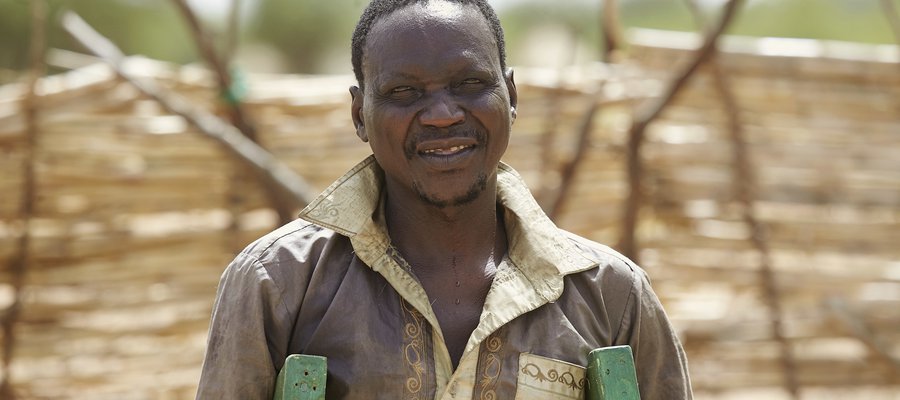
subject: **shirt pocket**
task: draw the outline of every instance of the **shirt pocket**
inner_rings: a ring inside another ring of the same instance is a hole
[[[586,383],[586,368],[574,364],[528,353],[521,353],[519,357],[519,364],[517,380],[516,400],[559,399],[584,399]]]

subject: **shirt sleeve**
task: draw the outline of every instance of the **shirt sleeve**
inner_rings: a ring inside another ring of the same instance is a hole
[[[628,301],[619,332],[618,344],[627,344],[631,346],[634,354],[640,393],[643,400],[653,400],[660,399],[669,400],[692,399],[692,392],[685,353],[658,298],[651,288],[648,277],[638,268],[635,272],[635,281]]]
[[[196,399],[211,400],[239,400],[271,399],[277,372],[273,360],[284,355],[274,348],[267,336],[278,335],[279,324],[272,321],[284,321],[286,312],[282,298],[282,292],[262,264],[254,256],[242,253],[227,267],[220,280],[210,324],[207,349]]]

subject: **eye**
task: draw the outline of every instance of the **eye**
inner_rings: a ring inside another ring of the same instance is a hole
[[[483,90],[485,86],[485,82],[481,79],[477,78],[468,78],[462,80],[458,82],[456,86],[456,90],[460,93],[479,93]]]
[[[414,90],[413,89],[413,88],[409,86],[401,86],[391,89],[390,93],[395,95],[400,94],[407,94]]]
[[[385,97],[396,101],[411,101],[419,96],[419,91],[416,87],[405,85],[402,85],[391,88],[387,93]]]

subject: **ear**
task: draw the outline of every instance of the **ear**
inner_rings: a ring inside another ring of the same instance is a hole
[[[363,99],[364,97],[362,89],[356,86],[351,86],[349,90],[352,98],[351,107],[351,117],[356,130],[357,136],[364,142],[368,142],[368,139],[363,122],[362,114],[363,106]]]
[[[513,122],[515,121],[517,114],[517,104],[518,100],[517,89],[514,80],[514,72],[512,68],[508,68],[505,72],[505,78],[507,89],[508,90],[511,109],[511,117]]]

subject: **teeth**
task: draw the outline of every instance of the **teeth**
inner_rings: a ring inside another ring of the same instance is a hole
[[[455,153],[468,147],[470,146],[455,146],[448,149],[430,149],[423,152],[427,154],[442,153]]]

